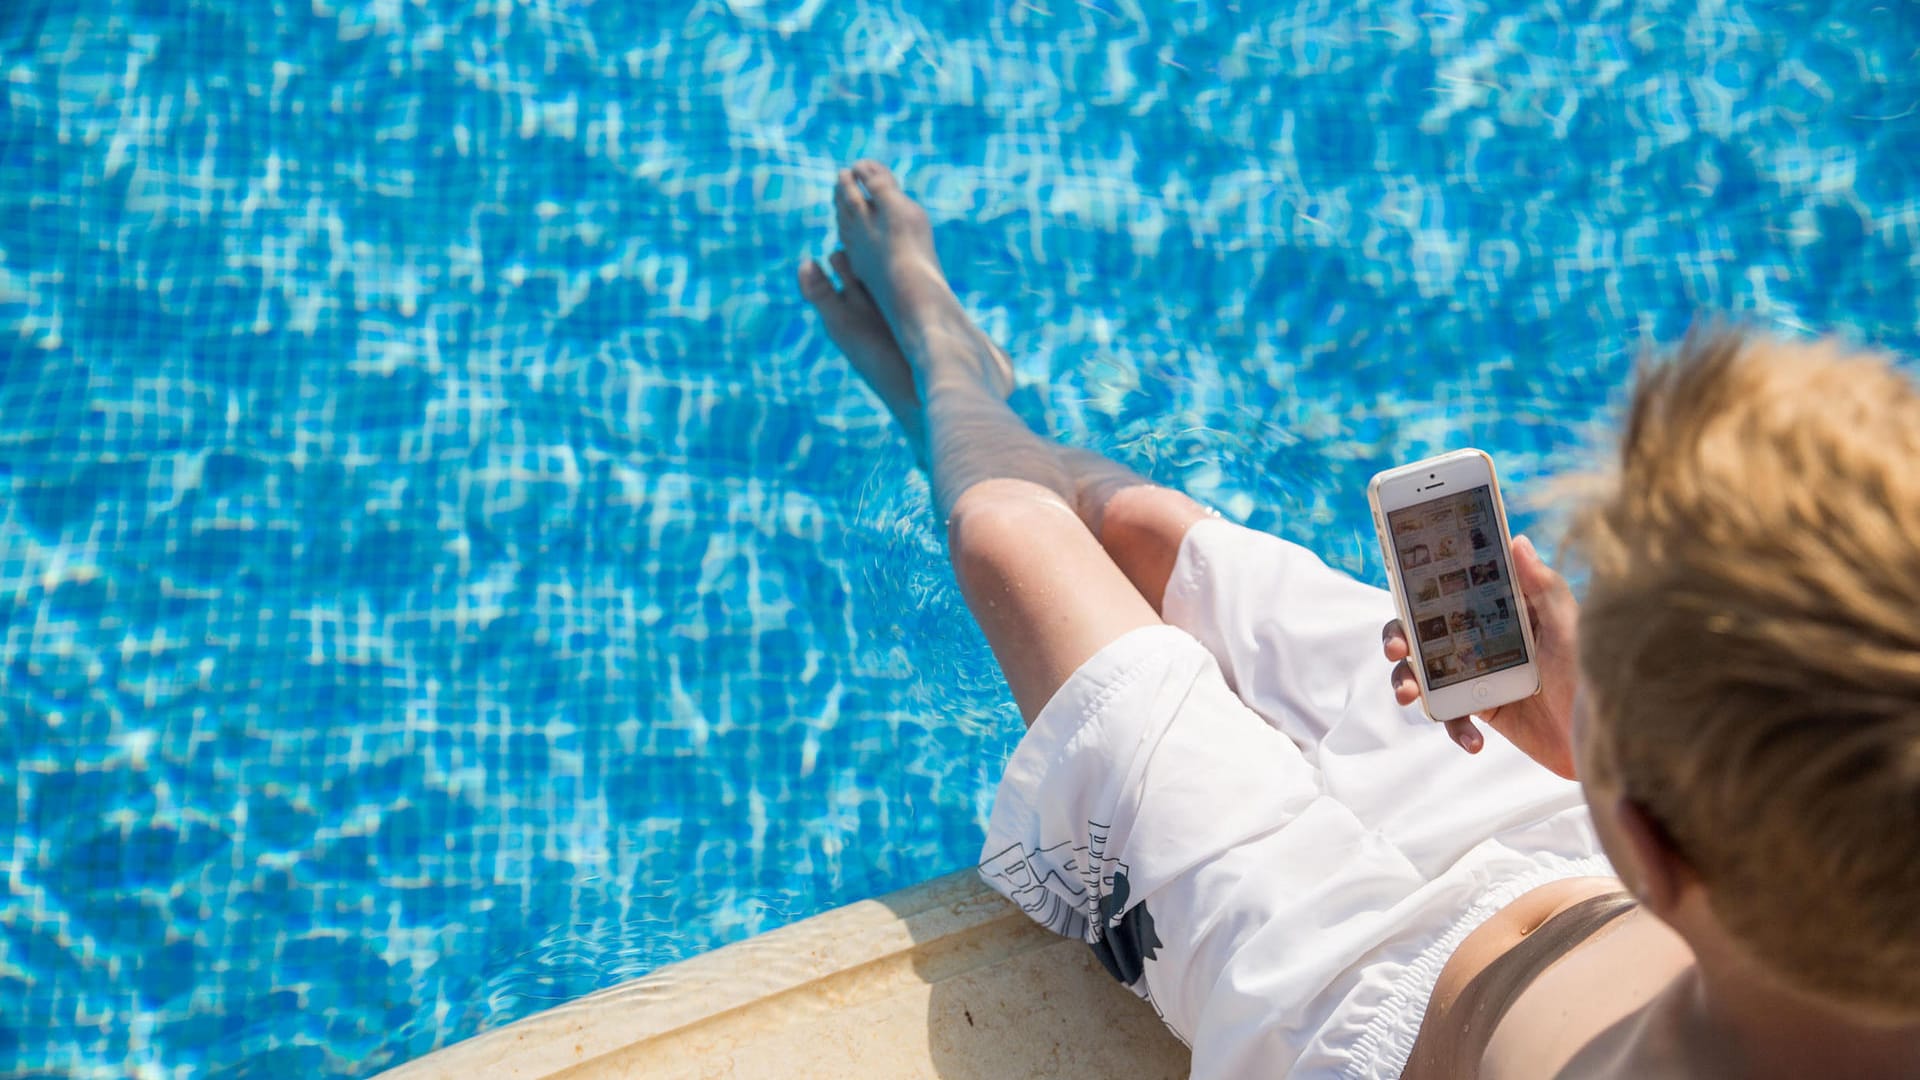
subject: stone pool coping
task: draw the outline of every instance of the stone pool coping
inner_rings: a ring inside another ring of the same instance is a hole
[[[1083,944],[1048,933],[993,891],[969,868],[881,898],[857,902],[677,964],[473,1037],[381,1074],[381,1080],[597,1080],[612,1077],[939,1077],[945,1080],[1066,1076],[1186,1077],[1189,1052],[1167,1032],[1149,1006],[1109,978]]]

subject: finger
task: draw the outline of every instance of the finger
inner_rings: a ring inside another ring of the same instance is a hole
[[[1450,737],[1454,741],[1470,754],[1477,754],[1484,747],[1484,739],[1470,716],[1446,721],[1445,726]]]
[[[1408,658],[1411,654],[1403,626],[1397,618],[1385,624],[1382,629],[1383,652],[1388,660],[1400,660]]]
[[[1420,699],[1419,685],[1409,661],[1401,660],[1392,670],[1390,678],[1397,703],[1403,706],[1412,705]]]
[[[867,199],[852,171],[842,169],[838,174],[835,190],[836,206],[844,213],[864,213],[868,208]]]
[[[876,200],[899,194],[900,188],[896,177],[885,165],[870,159],[864,159],[855,163],[852,170],[870,195]]]
[[[1543,622],[1562,623],[1572,618],[1573,600],[1570,588],[1563,577],[1546,564],[1528,537],[1521,535],[1513,539],[1512,548],[1515,573],[1527,602],[1532,605]]]

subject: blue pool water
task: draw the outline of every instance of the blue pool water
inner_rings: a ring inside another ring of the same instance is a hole
[[[0,34],[0,1075],[355,1076],[740,937],[970,863],[1018,719],[955,595],[912,459],[793,293],[795,260],[831,251],[833,168],[862,154],[893,164],[936,219],[943,260],[969,307],[1017,360],[1022,414],[1379,580],[1361,490],[1374,468],[1448,445],[1489,448],[1518,487],[1572,461],[1645,339],[1674,337],[1704,307],[1796,333],[1828,328],[1912,353],[1920,343],[1920,9],[1907,0],[1827,4],[1189,2],[1185,0],[536,2],[501,0],[12,0]]]

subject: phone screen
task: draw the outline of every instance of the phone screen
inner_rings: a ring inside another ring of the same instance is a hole
[[[1388,512],[1394,554],[1413,621],[1410,631],[1418,641],[1428,687],[1434,689],[1527,663],[1525,636],[1518,620],[1507,555],[1502,547],[1491,487],[1485,485]]]

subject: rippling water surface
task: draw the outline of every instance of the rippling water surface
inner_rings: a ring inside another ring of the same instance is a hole
[[[793,294],[795,260],[832,250],[832,170],[862,154],[891,163],[936,217],[942,256],[968,306],[1015,356],[1022,414],[1379,579],[1361,489],[1382,464],[1463,442],[1491,449],[1520,484],[1571,460],[1645,339],[1673,337],[1705,306],[1794,332],[1827,328],[1912,351],[1920,321],[1920,8],[1907,1],[1831,4],[704,1],[700,2],[14,0],[0,26],[0,1074],[354,1076],[748,934],[969,863],[1018,721],[954,593],[912,459]]]

